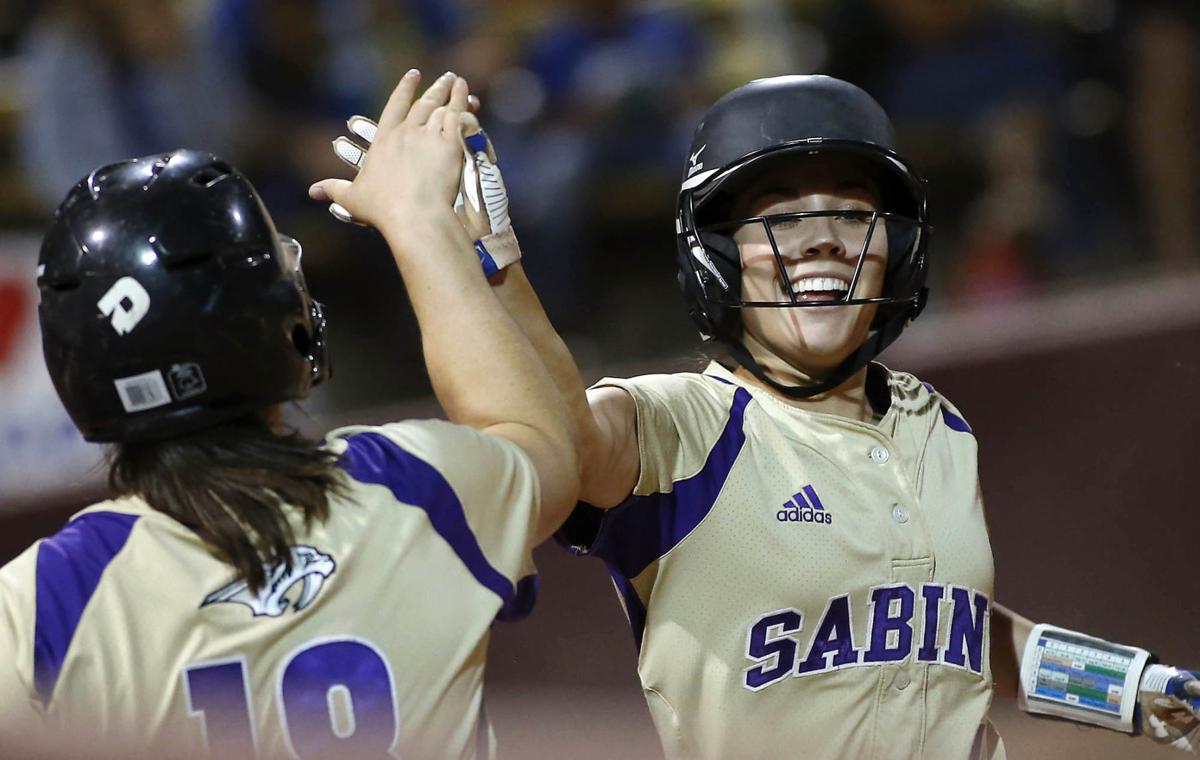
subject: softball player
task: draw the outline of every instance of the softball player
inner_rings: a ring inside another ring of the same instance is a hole
[[[864,92],[845,82],[821,76],[790,76],[754,81],[724,96],[707,112],[696,132],[679,197],[677,223],[679,283],[703,336],[721,342],[733,361],[711,364],[702,372],[603,380],[586,392],[516,262],[492,279],[497,292],[542,355],[581,424],[582,503],[557,535],[575,551],[605,560],[636,637],[643,692],[669,758],[1002,758],[1005,750],[986,719],[994,688],[1018,695],[1025,710],[1128,731],[1194,750],[1200,743],[1200,684],[1191,673],[1157,665],[1146,651],[1027,620],[994,604],[992,558],[978,482],[976,441],[968,421],[933,387],[872,361],[921,312],[926,300],[928,225],[924,182],[895,150],[887,114]],[[494,154],[475,152],[483,179],[494,172]]]
[[[65,405],[86,439],[111,443],[116,498],[89,508],[0,570],[0,755],[21,756],[20,743],[41,743],[36,726],[65,739],[63,752],[131,756],[190,755],[324,757],[489,757],[494,743],[482,704],[482,676],[491,623],[528,613],[535,589],[530,551],[574,505],[577,479],[566,410],[533,350],[490,292],[452,205],[462,161],[458,116],[468,101],[465,81],[445,75],[413,102],[419,76],[412,71],[400,82],[380,120],[374,153],[354,182],[326,181],[310,192],[332,197],[386,235],[422,326],[426,366],[451,422],[416,421],[334,430],[318,445],[279,428],[279,406],[329,377],[323,311],[306,291],[296,242],[280,236],[247,179],[210,154],[185,150],[101,167],[69,192],[46,237],[39,262],[40,312],[48,367]],[[465,294],[468,302],[430,319],[440,304]]]

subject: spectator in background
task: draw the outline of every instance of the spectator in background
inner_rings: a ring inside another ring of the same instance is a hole
[[[338,347],[334,359],[340,381],[320,390],[307,407],[318,411],[354,409],[394,402],[398,397],[423,395],[431,392],[420,362],[419,337],[409,320],[380,320],[378,315],[407,300],[390,256],[378,235],[366,229],[345,230],[303,192],[317,178],[342,175],[344,168],[329,149],[330,136],[341,133],[350,115],[378,113],[394,76],[391,70],[384,81],[385,53],[412,66],[411,50],[399,39],[391,39],[398,25],[414,23],[397,14],[393,6],[368,0],[212,0],[209,9],[218,50],[247,96],[239,120],[244,155],[237,159],[273,214],[279,228],[305,241],[305,270],[314,290],[332,315],[330,341]]]
[[[240,93],[223,66],[224,58],[216,53],[202,20],[188,16],[189,5],[181,0],[54,0],[30,29],[26,43],[26,108],[20,128],[20,164],[46,209],[52,208],[65,191],[95,166],[184,146],[199,146],[236,157]]]
[[[941,252],[954,252],[955,259],[940,267],[951,298],[1006,297],[1026,293],[1043,277],[1069,268],[1076,254],[1071,245],[1083,247],[1078,221],[1063,211],[1067,202],[1051,179],[1048,157],[1058,149],[1053,112],[1064,86],[1064,67],[1052,42],[1013,11],[991,0],[964,0],[950,4],[936,0],[853,0],[832,5],[829,27],[834,46],[832,73],[848,78],[876,94],[895,121],[902,144],[931,181],[931,204],[944,210],[937,220]]]
[[[699,22],[683,7],[646,8],[628,0],[575,0],[557,5],[514,54],[511,67],[492,78],[482,95],[487,121],[504,158],[504,171],[526,255],[538,263],[531,267],[552,318],[566,331],[576,330],[595,305],[588,300],[597,294],[595,258],[602,249],[614,264],[612,270],[626,275],[639,257],[628,249],[647,239],[669,243],[671,208],[689,135],[680,118],[703,85],[702,34]]]
[[[12,56],[18,52],[18,43],[36,12],[36,5],[34,0],[7,0],[0,4],[0,57],[6,57]]]
[[[1200,136],[1196,133],[1200,116],[1200,10],[1194,0],[1139,0],[1124,3],[1130,17],[1122,27],[1130,30],[1132,67],[1128,90],[1129,123],[1134,169],[1140,186],[1141,212],[1147,240],[1153,244],[1162,269],[1196,268],[1200,263]]]
[[[336,174],[342,168],[328,150],[329,134],[340,132],[348,115],[374,113],[383,93],[379,57],[373,44],[371,3],[358,0],[215,0],[211,11],[216,49],[249,95],[239,116],[246,156],[238,160],[282,225],[312,213],[311,204],[295,189],[306,187],[314,178]]]

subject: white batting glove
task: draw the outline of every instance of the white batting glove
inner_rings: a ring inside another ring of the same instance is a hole
[[[509,217],[507,192],[497,163],[494,147],[472,113],[467,113],[460,116],[465,133],[464,142],[467,152],[463,173],[463,183],[456,209],[464,225],[476,239],[475,246],[486,276],[491,277],[522,257]]]
[[[454,206],[475,238],[475,248],[486,276],[490,277],[520,258],[521,254],[509,218],[507,192],[495,156],[494,148],[472,114],[463,114],[464,125],[470,134],[464,137],[464,160],[462,186]],[[357,170],[361,165],[377,131],[376,122],[356,114],[347,121],[348,130],[365,143],[364,148],[348,137],[340,136],[332,142],[335,155]],[[359,224],[349,212],[337,203],[330,203],[329,210],[333,216],[343,222]]]
[[[1200,678],[1194,672],[1163,665],[1153,664],[1146,667],[1142,676],[1139,689],[1139,702],[1141,710],[1141,728],[1143,733],[1154,741],[1196,754],[1200,754]]]

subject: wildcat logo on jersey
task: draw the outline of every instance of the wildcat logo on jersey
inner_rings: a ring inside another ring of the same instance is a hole
[[[806,485],[780,508],[776,515],[776,519],[780,522],[805,522],[823,524],[832,524],[832,516],[824,507],[812,485]]]
[[[854,641],[850,594],[830,598],[804,649],[799,635],[805,626],[804,612],[789,608],[762,614],[747,631],[746,657],[754,663],[743,671],[743,687],[756,692],[789,677],[802,677],[852,667],[878,665],[915,659],[917,663],[939,663],[982,675],[985,643],[988,638],[989,598],[981,592],[955,585],[924,583],[917,589],[902,583],[872,587],[868,607],[867,641]],[[944,605],[950,609],[943,627],[940,612]],[[918,636],[916,618],[922,620]]]
[[[293,603],[287,594],[295,584],[302,583],[299,595],[294,604],[294,609],[298,612],[309,606],[319,594],[327,580],[336,569],[336,563],[332,557],[310,546],[299,545],[291,547],[291,569],[282,561],[265,567],[267,581],[265,586],[256,593],[251,591],[246,579],[239,579],[228,585],[209,594],[202,603],[201,607],[223,602],[241,603],[250,608],[255,616],[281,617]]]

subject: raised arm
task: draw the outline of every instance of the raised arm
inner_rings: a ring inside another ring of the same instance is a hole
[[[537,296],[518,261],[493,278],[493,289],[499,300],[530,341],[566,401],[578,431],[578,454],[580,466],[580,500],[601,508],[611,508],[621,503],[631,494],[639,476],[639,449],[635,403],[625,390],[613,387],[603,387],[586,391],[573,358],[564,342],[551,325]],[[564,520],[569,512],[560,515]]]
[[[326,179],[309,189],[313,199],[336,202],[359,222],[378,228],[386,240],[404,280],[421,329],[424,357],[435,393],[449,419],[513,441],[529,455],[537,471],[542,493],[541,536],[548,535],[557,525],[554,518],[570,509],[577,497],[578,465],[565,404],[545,367],[522,332],[507,313],[481,273],[473,244],[452,209],[463,163],[459,119],[467,104],[467,82],[447,73],[413,102],[420,75],[410,70],[395,89],[379,121],[378,130],[354,181]]]
[[[567,347],[550,322],[519,261],[520,252],[508,221],[506,192],[497,167],[495,149],[483,133],[473,113],[463,115],[464,134],[478,137],[473,141],[478,149],[480,136],[485,147],[478,155],[489,165],[479,167],[472,180],[464,173],[463,196],[488,199],[479,203],[463,202],[458,215],[471,238],[512,250],[503,251],[501,261],[513,261],[490,278],[495,294],[528,339],[552,377],[567,405],[575,429],[581,473],[580,499],[595,506],[609,508],[618,505],[630,495],[639,477],[639,452],[635,403],[631,396],[621,389],[609,387],[586,391],[576,364]],[[568,516],[569,510],[560,515],[560,522]],[[468,181],[475,181],[475,187],[466,186]]]

